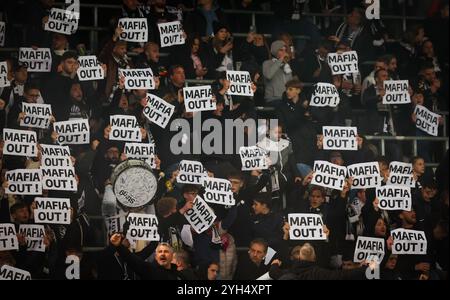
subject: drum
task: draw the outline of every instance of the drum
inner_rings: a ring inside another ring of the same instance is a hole
[[[155,196],[156,192],[157,192],[158,182],[150,166],[142,160],[127,160],[118,165],[114,170],[111,176],[111,180],[114,193],[120,205],[126,210],[130,210],[143,207],[151,202]]]

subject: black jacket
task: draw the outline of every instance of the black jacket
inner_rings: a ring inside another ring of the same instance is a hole
[[[207,21],[200,9],[197,9],[189,14],[186,19],[184,23],[184,27],[189,36],[194,36],[196,35],[204,37],[204,36],[208,36],[207,31]],[[215,11],[219,22],[226,25],[228,24],[226,16],[223,11],[218,7]]]

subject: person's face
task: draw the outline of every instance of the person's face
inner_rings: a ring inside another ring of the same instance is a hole
[[[422,71],[422,74],[425,80],[431,83],[432,82],[436,79],[436,74],[434,70],[435,69],[430,68]]]
[[[296,88],[292,87],[288,87],[286,91],[287,98],[290,100],[294,99],[300,95],[301,91],[301,89]]]
[[[392,72],[396,72],[396,71],[398,67],[398,62],[397,58],[393,58],[389,63],[388,68],[388,70]]]
[[[17,210],[16,211],[13,215],[13,217],[16,223],[23,224],[28,223],[30,218],[30,216],[29,209],[25,207]]]
[[[124,45],[119,45],[114,47],[113,52],[114,55],[119,58],[124,58],[127,52],[127,47]]]
[[[367,200],[366,195],[366,190],[362,190],[360,191],[359,191],[357,195],[359,200],[361,201],[359,202],[366,203]]]
[[[147,94],[147,90],[133,90],[133,94],[139,99],[143,99],[146,98]]]
[[[416,36],[416,42],[422,42],[425,36],[425,29],[423,28],[419,28]]]
[[[160,53],[159,48],[157,45],[153,45],[153,43],[151,46],[147,47],[146,52],[147,57],[150,61],[157,62],[155,63],[159,62],[160,57]]]
[[[381,219],[380,219],[376,222],[374,233],[375,231],[375,236],[380,237],[385,237],[387,232],[387,228],[385,222]]]
[[[127,110],[129,106],[129,104],[128,99],[126,95],[122,95],[119,102],[119,107],[120,109]]]
[[[28,77],[28,73],[27,68],[21,68],[15,72],[15,81],[19,82],[20,83],[25,83],[27,81]]]
[[[421,190],[422,197],[426,202],[430,202],[432,199],[436,194],[434,189],[428,187],[426,187]]]
[[[327,48],[325,47],[319,47],[317,51],[317,52],[321,58],[326,58],[328,56],[329,52]]]
[[[183,68],[177,68],[174,72],[174,73],[171,77],[172,82],[177,86],[183,86],[185,83],[186,78],[185,76],[185,72]]]
[[[383,83],[389,79],[389,77],[388,72],[384,70],[383,70],[378,73],[378,75],[377,80],[379,84],[385,84]]]
[[[198,3],[199,5],[203,6],[208,5],[212,5],[213,1],[214,0],[199,0]]]
[[[325,200],[321,192],[317,190],[314,190],[309,197],[310,205],[313,208],[317,208],[319,207],[323,204]]]
[[[54,50],[65,50],[67,45],[67,40],[65,36],[63,35],[57,34],[53,37],[52,46]]]
[[[215,264],[211,264],[208,269],[208,280],[212,281],[217,280],[217,279],[219,272],[219,266]]]
[[[224,41],[229,37],[229,33],[227,29],[223,28],[219,30],[216,35],[217,39],[221,41]]]
[[[254,263],[258,265],[261,264],[264,259],[266,255],[266,251],[264,246],[256,243],[250,247],[249,254],[250,260]]]
[[[430,41],[426,41],[428,42],[425,42],[422,48],[424,56],[427,57],[431,58],[434,57],[434,47],[432,42]]]
[[[78,102],[81,102],[83,98],[83,93],[80,84],[73,84],[71,88],[70,94],[72,99],[73,99]]]
[[[354,263],[350,260],[351,261],[343,261],[342,264],[342,270],[353,270],[359,267],[359,265]]]
[[[123,4],[130,10],[132,11],[136,10],[139,4],[139,1],[137,0],[123,0]]]
[[[78,63],[76,59],[72,58],[68,59],[66,59],[66,60],[62,62],[64,72],[68,74],[73,74],[75,73],[78,66]]]
[[[193,202],[196,198],[198,194],[198,192],[192,191],[191,192],[187,192],[183,193],[183,196],[187,203],[188,202]]]
[[[387,66],[385,62],[376,62],[374,68],[375,71],[382,70],[387,70]]]
[[[354,11],[349,15],[347,20],[349,25],[356,26],[360,25],[361,21],[361,15],[356,11]]]
[[[31,89],[24,93],[25,98],[28,104],[29,103],[36,103],[38,98],[40,97],[40,91],[37,89]]]
[[[385,269],[393,270],[395,269],[397,264],[398,258],[396,255],[391,255],[386,263],[385,267],[387,268]]]
[[[198,39],[194,39],[192,46],[192,52],[193,54],[197,54],[199,52],[200,46],[200,40]]]
[[[254,38],[254,45],[258,47],[260,47],[264,46],[264,36],[260,34],[256,34]]]
[[[164,245],[160,245],[156,250],[156,252],[155,259],[159,266],[166,268],[170,268],[172,260],[173,260],[173,253],[169,247]]]
[[[343,166],[344,162],[343,158],[341,157],[343,156],[333,156],[330,160],[330,162],[334,164],[339,166]]]
[[[418,159],[415,163],[413,167],[414,168],[414,172],[420,175],[423,175],[425,172],[425,161],[422,159]]]
[[[243,185],[241,180],[232,178],[229,180],[231,184],[231,189],[234,194],[240,193],[239,192]]]
[[[287,49],[285,46],[283,47],[279,50],[278,49],[277,58],[280,59],[284,59],[287,55]]]
[[[433,236],[435,240],[440,241],[444,240],[448,235],[448,234],[441,225],[437,225],[433,230]]]
[[[403,211],[402,214],[402,219],[408,224],[413,225],[417,223],[416,215],[415,211]]]
[[[109,162],[116,163],[119,161],[120,153],[118,148],[114,147],[108,149],[105,155],[105,157]]]
[[[280,141],[282,137],[283,132],[281,127],[279,126],[275,128],[274,128],[271,133],[271,138],[272,138],[276,141]]]
[[[253,201],[253,203],[252,207],[255,215],[262,215],[266,212],[267,208],[267,206],[266,205],[261,203],[257,201]]]

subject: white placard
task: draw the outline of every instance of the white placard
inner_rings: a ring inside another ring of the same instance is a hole
[[[127,218],[127,222],[129,222],[129,228],[127,232],[127,237],[129,240],[142,241],[159,241],[160,237],[158,231],[158,222],[157,217],[153,215],[144,214],[140,214],[130,213]]]
[[[167,47],[175,45],[184,45],[185,43],[185,38],[184,34],[183,27],[180,21],[173,21],[175,22],[162,23],[158,24],[159,31],[160,33],[161,47]]]
[[[120,35],[120,40],[127,41],[127,42],[146,43],[148,40],[148,24],[146,18],[120,18],[117,26],[122,27],[123,31]]]
[[[354,262],[359,263],[371,260],[375,255],[380,263],[383,259],[385,254],[385,243],[384,239],[375,238],[359,236],[356,245],[354,255]]]
[[[89,121],[86,119],[79,119],[81,120],[76,120],[60,122],[54,122],[54,130],[58,135],[57,142],[61,145],[75,145],[90,144],[90,130]]]
[[[70,148],[68,146],[52,145],[41,144],[41,152],[42,156],[48,156],[63,157],[67,157],[71,156],[70,152]]]
[[[338,106],[340,102],[340,98],[339,93],[335,85],[327,83],[317,83],[309,105],[312,107],[333,107],[333,108]]]
[[[158,97],[154,95],[149,94],[147,95],[148,103],[143,112],[146,118],[151,122],[159,126],[164,129],[166,128],[171,118],[175,111],[175,106]]]
[[[391,234],[394,242],[392,248],[392,254],[397,255],[427,255],[427,241],[425,233],[422,231],[409,230],[400,228],[392,231]]]
[[[156,89],[156,85],[153,77],[153,73],[151,67],[146,69],[119,69],[119,76],[123,76],[125,79],[125,88],[128,90],[152,90]]]
[[[389,177],[387,183],[387,185],[405,186],[414,187],[415,187],[416,183],[414,179],[413,172],[413,167],[411,163],[396,162],[392,162],[390,163],[389,172],[390,170]]]
[[[105,77],[105,73],[102,67],[101,63],[95,55],[91,55],[93,56],[79,56],[78,61],[80,66],[77,71],[78,78],[80,81],[103,80]]]
[[[376,195],[379,201],[379,208],[384,210],[397,211],[395,210],[412,211],[412,195],[410,187],[402,186],[395,186],[387,185],[382,187],[378,187],[376,190]]]
[[[380,170],[378,162],[371,162],[369,163],[364,163],[351,165],[347,167],[348,173],[348,177],[353,179],[352,185],[352,189],[366,189],[379,187],[382,183],[382,179]]]
[[[340,54],[338,53],[329,53],[327,59],[329,65],[332,71],[333,76],[334,75],[351,74],[359,72],[358,59],[358,55],[356,51],[345,52]]]
[[[441,117],[441,116],[430,111],[426,108],[422,106],[418,105],[415,110],[416,118],[416,127],[421,130],[429,134],[429,135],[437,137],[439,133],[439,121]]]
[[[204,179],[208,177],[207,171],[201,163],[196,161],[192,161],[182,160],[179,165],[179,173],[177,179],[177,183],[184,184],[203,185]]]
[[[8,265],[3,265],[0,269],[0,281],[2,280],[17,281],[27,280],[31,280],[31,274],[27,271],[12,267]]]
[[[398,104],[407,104],[411,103],[411,100],[409,92],[409,80],[399,80],[397,81],[384,81],[384,88],[386,92],[385,96],[383,98],[383,104],[389,105]]]
[[[8,65],[6,61],[2,62],[0,62],[0,88],[8,87],[12,84],[11,83],[8,79]]]
[[[184,96],[184,100],[186,112],[192,112],[211,111],[216,110],[216,103],[213,99],[213,94],[211,86],[200,86],[198,87],[188,87],[183,89]]]
[[[21,224],[19,227],[19,233],[23,235],[25,238],[27,245],[27,251],[45,252],[45,246],[44,242],[45,230],[43,225],[31,225]]]
[[[227,206],[235,206],[235,200],[231,189],[231,185],[230,181],[222,179],[210,178],[205,178],[203,184],[205,191],[203,195],[204,200],[209,203],[217,204]]]
[[[52,62],[51,50],[48,48],[39,48],[35,50],[31,48],[19,48],[19,61],[27,66],[29,72],[51,72]]]
[[[314,175],[311,184],[328,188],[342,191],[344,187],[347,174],[347,168],[340,166],[324,161],[315,161],[314,166]]]
[[[17,250],[19,249],[19,245],[16,233],[15,225],[7,223],[2,223],[4,224],[0,224],[0,251],[4,251]]]
[[[41,184],[42,177],[41,170],[17,169],[18,170],[10,171],[6,172],[5,177],[8,183],[8,187],[5,189],[5,193],[11,195],[42,195],[42,182]]]
[[[256,146],[250,147],[241,147],[239,153],[240,151],[240,155],[242,164],[242,171],[265,170],[269,168],[267,160],[267,155],[266,151]]]
[[[21,120],[20,125],[22,127],[48,129],[50,125],[50,119],[52,116],[52,112],[51,105],[45,104],[40,104],[28,103],[22,102],[22,111],[25,115],[23,119]]]
[[[30,157],[37,157],[38,153],[37,144],[37,136],[36,132],[32,131],[16,130],[4,128],[3,132],[4,146],[3,150],[3,154],[8,155]]]
[[[358,131],[356,127],[329,127],[325,126],[323,129],[323,150],[333,150],[354,151],[358,151],[358,142],[357,144]]]
[[[289,214],[288,219],[290,227],[289,235],[291,240],[326,240],[327,238],[324,232],[324,224],[321,216],[317,214]]]
[[[114,115],[116,116],[110,116],[110,120],[111,130],[109,137],[109,139],[114,141],[137,142],[142,142],[142,134],[140,129],[139,124],[135,116]]]
[[[50,198],[35,198],[36,209],[34,211],[34,219],[37,224],[63,224],[67,225],[71,223],[70,212],[70,199]]]
[[[68,156],[64,156],[60,157],[56,156],[45,156],[43,155],[41,159],[41,167],[42,169],[55,168],[73,168],[73,166],[72,159]]]
[[[249,72],[245,71],[226,71],[227,80],[230,81],[230,87],[227,92],[228,95],[233,96],[233,95],[238,96],[246,96],[253,97],[254,93],[252,89],[252,80]]]
[[[139,143],[125,143],[124,153],[128,159],[148,159],[156,154],[155,149],[155,145],[153,144]]]
[[[78,28],[78,22],[80,17],[79,13],[60,9],[56,8],[52,8],[50,12],[48,22],[44,26],[44,30],[63,34],[68,35],[75,34]]]
[[[197,233],[200,234],[209,229],[214,223],[216,216],[213,211],[208,205],[201,197],[197,196],[194,202],[194,207],[186,212],[185,217]]]

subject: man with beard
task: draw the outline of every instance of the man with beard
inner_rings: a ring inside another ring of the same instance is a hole
[[[105,184],[109,183],[109,179],[114,169],[120,162],[120,158],[121,152],[119,149],[119,147],[107,140],[100,143],[97,149],[97,153],[91,170],[93,177],[95,186],[100,193],[103,193],[105,189]]]

